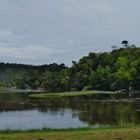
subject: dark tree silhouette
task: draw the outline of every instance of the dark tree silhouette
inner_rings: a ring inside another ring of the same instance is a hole
[[[129,47],[128,42],[127,40],[123,40],[121,44],[125,46],[123,47],[127,47],[125,48]]]

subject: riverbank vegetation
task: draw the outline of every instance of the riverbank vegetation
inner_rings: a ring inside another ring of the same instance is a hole
[[[139,132],[140,132],[140,128],[139,127],[123,128],[119,127],[121,128],[107,128],[93,129],[89,128],[81,129],[74,129],[56,130],[46,129],[42,130],[23,131],[1,131],[0,136],[0,140],[21,140],[19,139],[26,140],[92,140],[90,139],[97,140],[115,140],[113,139],[120,140],[131,140],[140,139]]]
[[[140,56],[139,58],[140,53],[140,49],[133,45],[129,46],[127,41],[123,41],[123,47],[119,48],[113,47],[113,51],[109,52],[96,53],[92,52],[87,56],[85,56],[78,61],[80,62],[73,61],[71,67],[68,67],[63,64],[58,64],[54,63],[49,65],[35,66],[30,65],[14,64],[8,64],[0,63],[0,88],[7,87],[13,87],[25,89],[44,89],[48,92],[60,92],[73,91],[90,90],[94,90],[113,91],[123,89],[140,90]]]
[[[72,91],[74,92],[68,92],[54,93],[46,93],[48,94],[44,93],[42,93],[36,94],[38,93],[34,94],[30,94],[29,97],[34,98],[40,98],[55,97],[63,97],[78,96],[90,95],[99,94],[114,94],[117,92],[105,91],[74,91],[76,92]]]

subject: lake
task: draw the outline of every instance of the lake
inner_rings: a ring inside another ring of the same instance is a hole
[[[108,95],[95,95],[76,97],[58,97],[46,99],[40,99],[38,100],[29,98],[28,95],[30,93],[0,93],[0,130],[7,130],[5,129],[16,130],[18,129],[23,130],[33,129],[52,128],[69,128],[88,127],[92,127],[94,128],[110,126],[136,125],[140,125],[140,102],[131,101],[125,102],[115,102],[110,100],[119,98]]]

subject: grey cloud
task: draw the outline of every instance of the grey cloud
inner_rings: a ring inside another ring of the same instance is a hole
[[[0,57],[1,61],[28,63],[39,64],[46,63],[59,62],[57,63],[63,62],[69,65],[72,60],[77,60],[84,55],[88,54],[88,52],[93,51],[99,52],[100,51],[109,51],[111,46],[116,44],[124,39],[130,40],[133,43],[140,44],[139,39],[140,31],[138,30],[140,22],[139,18],[140,0],[131,1],[133,0],[124,0],[120,2],[113,0],[25,0],[21,1],[17,0],[0,0]]]

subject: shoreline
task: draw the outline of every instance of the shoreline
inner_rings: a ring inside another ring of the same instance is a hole
[[[0,140],[125,140],[135,140],[140,139],[140,134],[139,136],[140,128],[140,127],[134,126],[133,127],[129,127],[105,128],[91,129],[87,128],[71,129],[62,129],[58,130],[52,129],[40,130],[20,131],[13,131],[1,132],[0,130]]]
[[[29,97],[34,98],[40,98],[55,97],[66,97],[81,96],[92,95],[103,94],[114,95],[118,93],[114,91],[98,91],[94,90],[92,91],[73,91],[67,92],[53,93],[47,93],[33,94],[29,95]]]
[[[8,129],[4,130],[0,130],[0,134],[15,133],[24,133],[39,132],[58,132],[65,131],[63,132],[67,131],[65,132],[70,131],[86,131],[90,130],[97,131],[106,130],[110,130],[125,129],[132,129],[132,128],[136,129],[140,129],[140,125],[126,125],[122,126],[115,126],[101,127],[97,128],[87,127],[71,128],[47,128],[37,129],[33,129],[21,130],[19,129],[15,130],[17,129],[13,130]]]

